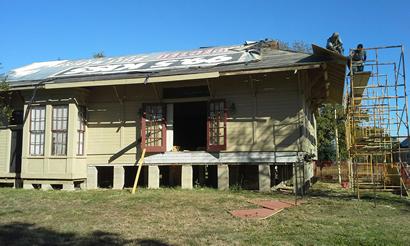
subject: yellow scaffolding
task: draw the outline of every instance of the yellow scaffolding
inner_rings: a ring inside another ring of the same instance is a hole
[[[400,191],[401,196],[408,192],[402,176],[403,170],[408,168],[409,134],[407,99],[405,68],[403,46],[399,45],[364,49],[371,59],[361,64],[350,60],[351,73],[346,77],[347,87],[345,100],[346,116],[346,139],[349,156],[349,179],[359,199],[362,191]],[[392,61],[380,61],[380,56]],[[398,55],[399,60],[391,60]],[[403,141],[408,145],[403,147]]]

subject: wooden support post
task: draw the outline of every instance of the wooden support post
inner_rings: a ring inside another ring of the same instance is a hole
[[[338,179],[340,185],[342,183],[341,174],[341,166],[339,153],[338,128],[337,115],[336,104],[334,110],[335,129],[335,136],[336,154],[336,162],[338,170]]]
[[[134,183],[132,191],[132,194],[135,194],[137,187],[138,182],[140,174],[144,160],[146,149],[144,148],[142,152],[141,158],[139,159],[138,164],[138,168]]]

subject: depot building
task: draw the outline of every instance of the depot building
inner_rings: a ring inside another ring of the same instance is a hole
[[[188,189],[197,186],[208,186],[223,189],[238,185],[244,188],[268,192],[274,189],[290,189],[301,193],[309,186],[313,173],[313,163],[317,155],[317,145],[315,111],[323,103],[342,103],[345,69],[345,58],[314,45],[312,54],[277,49],[277,43],[264,41],[232,46],[205,48],[189,51],[158,53],[109,58],[107,57],[72,61],[66,60],[39,62],[10,71],[8,79],[12,93],[13,118],[0,131],[0,182],[29,189],[86,189],[107,188],[122,189],[132,186],[137,169],[136,164],[145,148],[146,152],[139,185],[155,188],[162,186],[181,186]]]

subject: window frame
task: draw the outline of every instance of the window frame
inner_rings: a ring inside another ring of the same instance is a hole
[[[32,106],[27,110],[30,110],[30,114],[29,137],[29,155],[32,156],[44,156],[45,152],[45,143],[46,123],[46,119],[47,115],[46,110],[46,106],[44,105],[35,105],[37,106]],[[33,130],[33,109],[37,109],[40,108],[44,110],[44,116],[43,120],[37,121],[40,125],[42,121],[43,123],[43,130]],[[37,145],[36,143],[32,144],[32,138],[33,134],[39,135],[40,137],[40,141],[39,145],[40,153],[35,153],[36,151],[35,150]],[[32,153],[32,148],[34,145],[34,150]],[[42,142],[41,139],[41,135],[42,137]]]
[[[52,105],[51,129],[51,156],[67,156],[68,142],[68,131],[69,111],[69,106],[67,105]],[[55,117],[55,112],[54,112],[56,108],[66,108],[67,111],[66,116],[65,125],[65,129],[54,129],[55,125],[62,121],[62,125],[65,121],[60,119],[58,121],[57,119],[55,124],[54,125]],[[65,142],[58,143],[54,141],[54,135],[55,133],[57,137],[58,135],[59,134],[65,134]],[[64,147],[64,151],[61,151],[61,153],[57,153],[56,149],[59,143],[61,146],[61,148]]]
[[[145,148],[147,153],[157,153],[166,152],[166,130],[167,132],[166,121],[167,114],[166,109],[166,104],[160,103],[145,103],[142,105],[141,122],[141,148],[143,149]],[[162,135],[161,142],[161,146],[147,146],[146,143],[147,138],[146,133],[147,122],[146,119],[146,108],[150,106],[160,106],[162,109],[162,120],[161,124],[162,130],[161,128]]]
[[[226,150],[227,146],[227,120],[228,116],[226,104],[226,100],[222,99],[213,99],[215,100],[208,101],[207,114],[207,151],[210,152],[217,152],[221,151]],[[214,103],[223,103],[223,109],[220,111],[223,112],[223,119],[222,121],[218,121],[218,128],[223,128],[223,139],[224,143],[222,144],[211,144],[211,128],[212,130],[211,123],[212,123],[211,116],[211,110],[212,104],[216,104]],[[224,125],[221,127],[219,127],[219,122],[220,122]]]
[[[86,107],[84,106],[78,106],[78,113],[77,118],[78,116],[77,123],[77,153],[76,151],[77,156],[84,156],[85,154],[85,142],[86,122],[86,116],[87,118],[86,111]],[[81,119],[80,117],[81,115]]]

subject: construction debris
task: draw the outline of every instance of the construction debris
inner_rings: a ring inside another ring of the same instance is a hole
[[[274,210],[263,208],[256,208],[254,209],[250,209],[236,210],[230,211],[231,214],[236,217],[243,218],[252,218],[265,219],[272,216],[273,215],[283,210]]]
[[[249,203],[261,206],[263,208],[256,208],[236,210],[229,211],[233,216],[241,218],[248,218],[265,219],[270,217],[284,210],[284,209],[292,207],[298,205],[302,204],[306,201],[300,200],[296,203],[294,201],[276,200],[262,200],[258,199],[260,200],[252,200],[248,201]]]

